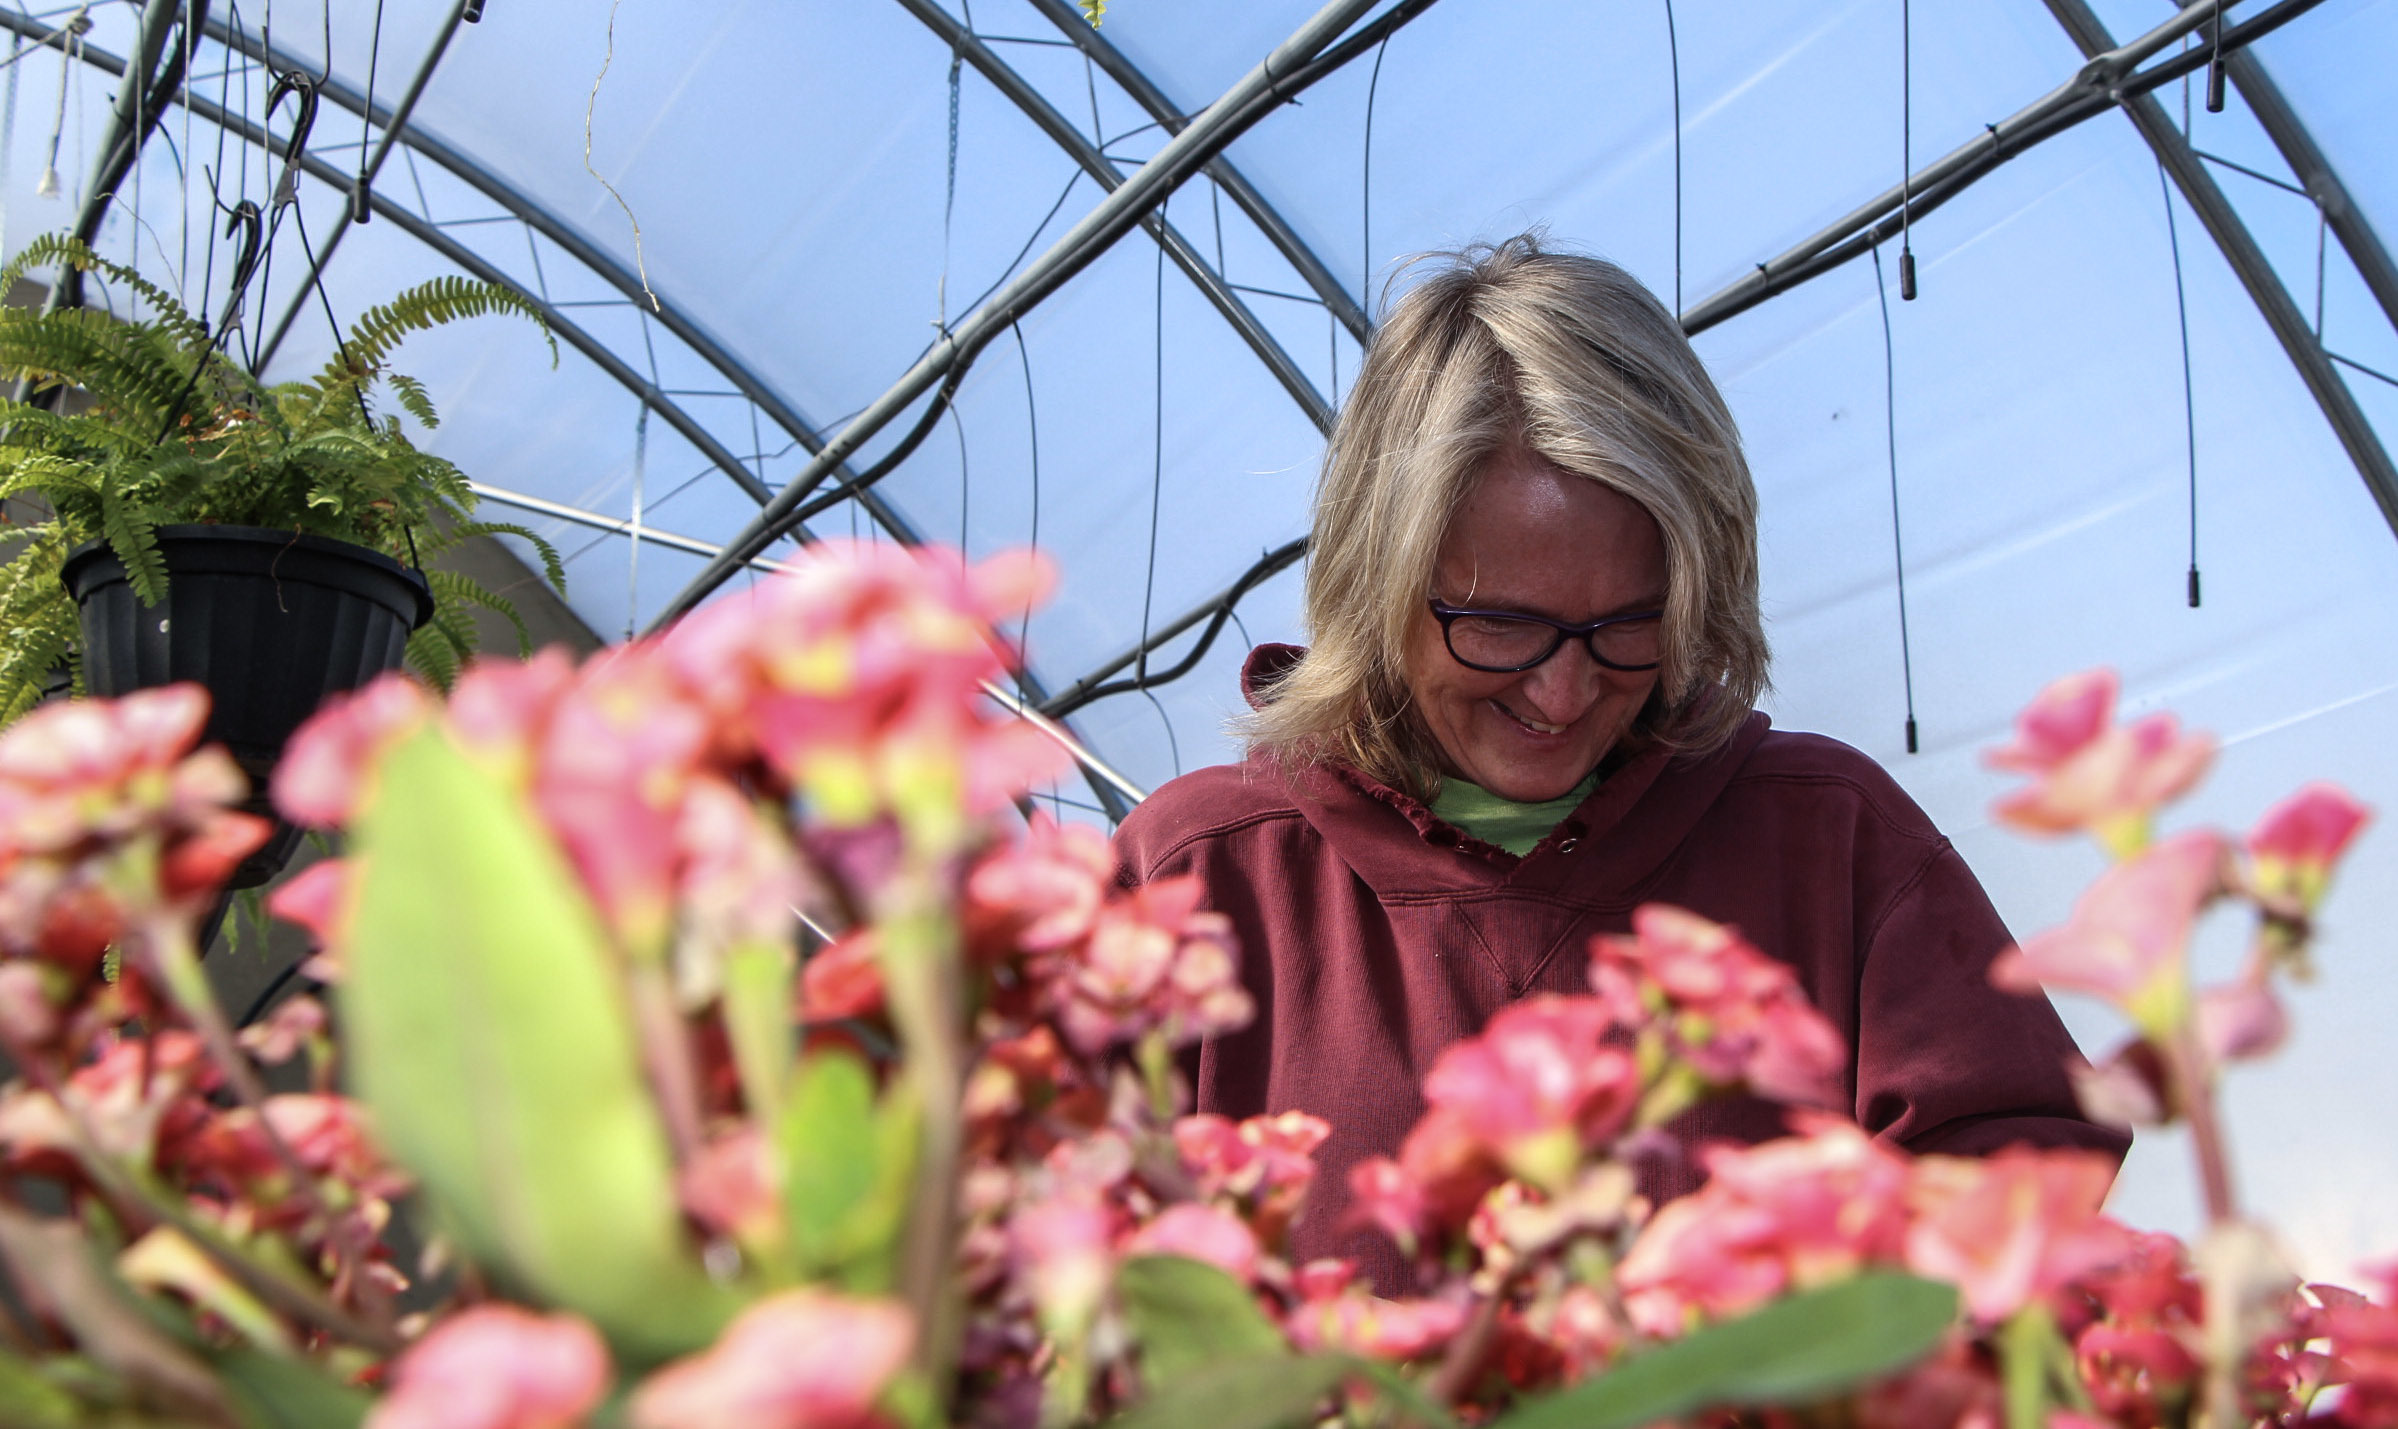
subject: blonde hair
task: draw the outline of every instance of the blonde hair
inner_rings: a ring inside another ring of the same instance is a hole
[[[1627,738],[1697,752],[1729,740],[1767,686],[1768,651],[1759,613],[1755,494],[1731,413],[1671,314],[1625,270],[1593,257],[1547,251],[1535,232],[1456,254],[1388,309],[1330,439],[1315,500],[1304,610],[1312,644],[1304,657],[1272,681],[1242,728],[1251,748],[1292,765],[1334,760],[1427,799],[1440,787],[1440,751],[1412,709],[1404,657],[1409,631],[1432,584],[1440,543],[1483,462],[1511,443],[1633,499],[1658,522],[1670,569],[1658,687]]]

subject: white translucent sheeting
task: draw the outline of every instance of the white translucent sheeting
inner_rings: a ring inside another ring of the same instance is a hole
[[[2190,330],[2202,608],[2184,603],[2191,528],[2179,312],[2158,167],[2130,124],[2108,114],[2019,158],[1914,227],[1922,297],[1882,309],[1871,263],[1855,262],[1714,328],[1698,342],[1741,420],[1760,491],[1777,722],[1840,736],[1885,762],[1963,849],[2016,929],[2053,924],[2100,865],[2086,847],[2027,843],[1992,827],[1984,810],[2005,784],[1979,758],[2047,679],[2100,663],[2121,669],[2132,710],[2168,707],[2227,740],[2214,784],[2168,822],[2244,825],[2303,780],[2325,776],[2398,811],[2398,759],[2386,737],[2398,684],[2398,544],[2281,348],[2185,203],[2173,199]],[[958,82],[953,195],[949,49],[898,4],[765,0],[616,4],[613,59],[595,100],[611,9],[556,0],[492,0],[480,26],[459,28],[415,118],[553,228],[547,237],[426,155],[399,150],[376,187],[437,232],[414,238],[384,218],[347,234],[321,300],[342,319],[465,258],[550,301],[603,355],[566,348],[556,369],[529,326],[495,321],[411,340],[400,365],[426,380],[446,420],[424,439],[483,482],[630,522],[723,542],[758,509],[720,461],[775,489],[801,469],[806,444],[872,401],[989,287],[1040,254],[1098,201],[1100,186],[971,66]],[[1901,136],[1900,0],[1676,0],[1682,130],[1677,276],[1674,92],[1663,0],[1445,0],[1238,140],[1227,153],[1345,288],[1376,300],[1408,256],[1541,226],[1691,304],[2072,75],[2082,57],[2042,5],[1985,0],[1913,5],[1911,136]],[[1220,589],[1305,527],[1320,434],[1189,280],[1135,232],[983,352],[939,426],[879,492],[910,530],[981,554],[1036,539],[1064,568],[1061,595],[1029,624],[1036,675],[1060,689]],[[2398,1088],[2373,1053],[2398,997],[2384,932],[2398,921],[2398,836],[2371,830],[2326,910],[2321,982],[2296,996],[2294,1047],[2230,1084],[2243,1191],[2317,1275],[2398,1250]],[[2398,47],[2398,0],[2328,0],[2254,49],[2385,241],[2398,237],[2390,57]],[[2398,335],[2238,97],[2222,116],[2190,104],[2191,138],[2302,310],[2352,362],[2398,377]],[[1232,756],[1245,641],[1301,638],[1298,568],[1263,583],[1188,678],[1080,709],[1076,730],[1141,785]],[[227,199],[267,194],[277,163],[176,113],[102,240],[214,306],[230,256],[204,185],[183,186],[206,163]],[[1199,179],[1167,211],[1320,393],[1344,393],[1359,353],[1260,230]],[[1176,104],[1196,112],[1311,13],[1311,0],[1209,7],[1117,0],[1102,31]],[[0,190],[8,246],[69,219],[114,82],[92,71],[67,84],[59,201],[36,198],[63,70],[54,51],[26,58],[0,86],[9,126]],[[1148,116],[1023,0],[952,5],[1056,109],[1131,168],[1164,140]],[[698,568],[698,558],[547,518],[527,520],[572,554],[573,604],[606,637],[644,625]],[[361,90],[377,47],[369,6],[277,6],[274,43]],[[2184,1146],[2153,1136],[2136,1147],[2115,1203],[2134,1222],[2191,1229]],[[737,393],[733,375],[569,251],[577,240],[648,284],[808,427],[794,433]],[[272,323],[301,291],[297,216],[320,242],[340,216],[340,193],[309,179],[249,314]],[[439,35],[449,4],[386,7],[375,94],[389,104]],[[240,113],[262,109],[269,79],[202,45],[196,87]],[[303,309],[272,371],[297,374],[333,351],[322,311]],[[354,172],[361,122],[327,101],[310,152]],[[2398,439],[2398,389],[2351,367],[2345,380],[2387,444]],[[2168,18],[2163,0],[2096,0],[2118,39]],[[135,9],[99,6],[91,42],[125,54]],[[1892,517],[1892,430],[1910,640],[1902,660]],[[845,504],[813,520],[811,536],[873,535],[870,517]],[[2228,974],[2241,932],[2225,923],[2202,938],[2201,966]],[[2118,1035],[2102,1010],[2066,1009],[2093,1052]],[[913,413],[865,444],[860,466],[893,449]],[[1922,753],[1903,745],[1909,666]],[[1177,664],[1196,633],[1164,644],[1150,668]],[[264,7],[216,11],[255,31]]]

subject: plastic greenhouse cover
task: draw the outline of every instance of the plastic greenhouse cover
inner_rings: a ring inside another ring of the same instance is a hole
[[[1899,302],[1893,259],[1853,261],[1705,332],[1697,343],[1740,418],[1760,492],[1776,723],[1836,735],[1880,759],[1956,841],[2019,931],[2054,923],[2098,866],[2094,851],[2002,836],[1984,812],[2002,782],[1979,758],[2046,680],[2103,662],[2120,668],[2132,710],[2167,706],[2226,741],[2214,781],[2176,820],[2241,826],[2303,780],[2325,776],[2398,813],[2398,543],[2268,325],[2179,195],[2129,122],[2107,113],[2014,159],[1912,228],[1922,294]],[[445,414],[429,442],[490,487],[710,545],[731,537],[758,509],[724,463],[775,489],[978,300],[1099,201],[1101,185],[1014,101],[899,0],[490,0],[479,24],[454,27],[452,4],[215,3],[209,15],[388,110],[449,37],[374,187],[385,207],[345,232],[342,184],[385,132],[329,97],[307,139],[314,160],[245,312],[252,346],[289,321],[269,369],[295,373],[331,354],[327,321],[464,264],[543,296],[574,335],[554,371],[533,331],[497,322],[413,340],[403,355]],[[2020,0],[1603,0],[1442,0],[1240,138],[1226,153],[1348,295],[1372,309],[1412,256],[1541,226],[1690,305],[2074,75],[2083,57],[2044,5]],[[1299,402],[1160,245],[1135,230],[980,354],[939,428],[878,490],[909,532],[983,552],[1035,540],[1064,567],[1062,595],[1029,623],[1035,675],[1060,689],[1223,589],[1264,552],[1303,534],[1321,434]],[[2325,912],[2322,982],[2296,996],[2294,1047],[2229,1087],[2248,1195],[2319,1275],[2398,1249],[2398,1086],[2376,1049],[2398,998],[2398,836],[2377,826],[2361,843]],[[2324,339],[2387,447],[2398,432],[2396,331],[2243,102],[2211,115],[2174,84],[2158,92]],[[2396,0],[2328,0],[2254,46],[2370,222],[2398,230]],[[215,203],[270,195],[282,158],[177,108],[121,193],[102,242],[213,306],[230,263]],[[1247,640],[1300,639],[1296,567],[1262,584],[1187,678],[1078,710],[1077,733],[1142,787],[1234,755],[1235,672]],[[10,247],[72,220],[115,81],[19,35],[0,89],[0,238]],[[1322,400],[1335,403],[1358,366],[1358,342],[1233,201],[1202,177],[1175,194],[1164,216]],[[1309,16],[1307,0],[1114,0],[1101,33],[1181,110],[1197,112]],[[1166,135],[1032,0],[949,7],[1056,114],[1129,173]],[[572,552],[573,606],[607,638],[644,625],[700,568],[698,554],[558,520],[528,517]],[[2137,1145],[2114,1201],[2127,1220],[2187,1230],[2195,1221],[2175,1137]],[[215,40],[194,47],[192,91],[282,142],[294,107],[264,113],[271,76]],[[2104,0],[2093,7],[2120,41],[2173,16],[2163,2]],[[90,6],[92,48],[127,54],[138,7]],[[814,535],[877,532],[852,502],[814,518]],[[2204,929],[2201,968],[2228,972],[2240,930]],[[2105,1013],[2065,1007],[2092,1052],[2117,1035]],[[2186,442],[2177,237],[2194,399]],[[859,466],[889,450],[913,413],[865,445]],[[2184,601],[2194,538],[2206,599]],[[340,232],[317,295],[301,281]],[[38,195],[53,149],[63,196]],[[1906,752],[1909,681],[1922,752]],[[75,12],[35,11],[37,38]]]

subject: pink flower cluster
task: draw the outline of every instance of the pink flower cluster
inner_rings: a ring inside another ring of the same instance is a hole
[[[2061,679],[2048,687],[2018,717],[2016,742],[1989,755],[1991,765],[2033,776],[2031,784],[2000,801],[1995,811],[2003,822],[2039,835],[2089,830],[2118,853],[2132,852],[2146,841],[2148,822],[2155,810],[2192,789],[2212,762],[2216,744],[2210,735],[2182,733],[2172,715],[2159,712],[2125,726],[2112,722],[2120,683],[2112,670],[2099,669]]]
[[[1591,997],[1533,997],[1498,1012],[1480,1035],[1445,1049],[1425,1078],[1426,1113],[1393,1158],[1371,1158],[1352,1169],[1353,1214],[1412,1250],[1465,1225],[1492,1188],[1512,1176],[1550,1195],[1565,1195],[1593,1156],[1609,1154],[1629,1132],[1654,1130],[1700,1095],[1743,1088],[1783,1100],[1836,1104],[1848,1061],[1845,1042],[1805,998],[1792,973],[1720,925],[1675,908],[1652,904],[1635,911],[1633,936],[1595,938],[1591,950]]]
[[[804,1288],[761,1300],[738,1315],[709,1350],[671,1363],[643,1380],[631,1393],[627,1418],[634,1429],[869,1429],[889,1423],[876,1406],[913,1345],[914,1328],[905,1310],[886,1301],[856,1300]],[[488,1304],[463,1311],[441,1323],[394,1363],[390,1390],[365,1420],[365,1429],[573,1429],[597,1409],[609,1393],[612,1374],[607,1347],[591,1326],[571,1316],[541,1316],[509,1305]]]
[[[104,949],[153,919],[194,923],[227,876],[270,833],[267,822],[232,809],[247,791],[247,780],[222,748],[193,749],[208,716],[208,698],[199,686],[184,684],[143,691],[118,701],[68,701],[36,709],[0,737],[0,960],[0,1030],[22,1048],[51,1046],[99,990],[95,982]]]

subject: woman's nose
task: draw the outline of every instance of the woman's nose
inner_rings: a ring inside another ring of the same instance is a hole
[[[1556,722],[1567,722],[1585,712],[1598,698],[1607,672],[1594,661],[1584,641],[1568,640],[1546,661],[1527,673],[1522,689],[1539,708],[1539,717]]]

